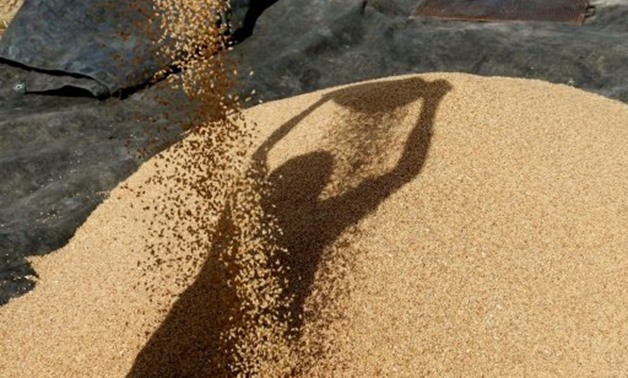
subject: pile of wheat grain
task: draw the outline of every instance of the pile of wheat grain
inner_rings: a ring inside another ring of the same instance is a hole
[[[0,36],[8,26],[11,21],[21,6],[24,0],[3,0],[3,2],[0,6]]]
[[[42,278],[33,292],[0,309],[0,370],[8,376],[195,376],[199,377],[525,375],[619,375],[626,370],[626,259],[628,216],[625,105],[569,88],[536,81],[482,78],[456,74],[408,76],[331,89],[242,111],[239,98],[231,93],[233,67],[220,52],[226,50],[218,15],[226,10],[226,1],[157,0],[156,11],[162,21],[164,53],[183,71],[168,78],[187,93],[197,112],[185,128],[185,139],[148,162],[92,214],[67,247],[33,262]]]
[[[626,153],[628,108],[623,104],[571,88],[542,82],[452,74],[435,74],[394,78],[332,89],[247,109],[244,117],[260,129],[244,159],[266,172],[271,187],[240,170],[240,180],[226,181],[220,170],[211,179],[223,184],[213,200],[221,203],[210,230],[195,229],[196,209],[203,210],[206,197],[166,171],[190,160],[180,150],[197,151],[194,136],[185,140],[191,147],[175,147],[148,162],[93,213],[67,247],[33,262],[41,277],[34,291],[0,308],[0,370],[7,376],[268,376],[494,376],[546,374],[552,376],[620,376],[626,369],[628,325],[625,321],[627,296],[628,160]],[[200,245],[209,240],[208,250],[197,252],[185,245]],[[174,187],[179,199],[168,193]],[[207,231],[208,239],[195,235]]]

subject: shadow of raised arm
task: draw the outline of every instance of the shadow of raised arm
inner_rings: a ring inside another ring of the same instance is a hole
[[[340,89],[329,93],[278,129],[256,154],[257,163],[265,167],[267,153],[279,140],[285,136],[302,120],[327,101],[331,101],[357,115],[340,121],[338,133],[343,133],[345,127],[355,129],[352,124],[370,119],[383,120],[382,115],[392,113],[422,98],[421,111],[406,140],[401,157],[393,169],[378,176],[365,179],[356,186],[331,198],[321,199],[320,195],[328,184],[333,170],[334,157],[329,151],[317,151],[291,158],[270,173],[269,180],[272,185],[272,192],[265,200],[265,209],[276,217],[283,233],[277,240],[288,253],[281,258],[280,264],[286,267],[286,295],[292,297],[290,326],[298,333],[303,321],[304,303],[310,292],[321,257],[325,248],[336,240],[342,232],[376,209],[388,197],[419,174],[424,164],[430,144],[434,118],[441,100],[450,89],[450,85],[444,81],[427,82],[417,77],[403,79],[360,84]],[[366,144],[374,142],[366,136],[354,141],[358,149],[367,148]],[[366,127],[378,127],[367,123]],[[350,134],[349,138],[357,136]]]
[[[329,99],[323,97],[303,111],[289,120],[284,124],[273,132],[255,152],[252,157],[253,163],[256,167],[264,169],[266,168],[268,153],[277,143],[287,135],[302,121],[309,115],[313,113],[316,109],[325,103]],[[264,170],[259,170],[259,172],[264,172]]]
[[[437,109],[442,99],[451,88],[449,84],[443,80],[427,82],[414,78],[417,89],[414,93],[415,99],[422,98],[423,103],[421,112],[414,127],[410,132],[405,144],[401,157],[395,167],[390,171],[379,176],[366,179],[357,186],[337,196],[324,201],[323,205],[327,211],[337,214],[341,217],[345,217],[344,222],[347,226],[358,221],[364,216],[377,208],[379,204],[389,196],[418,175],[423,167],[431,141],[433,124]]]

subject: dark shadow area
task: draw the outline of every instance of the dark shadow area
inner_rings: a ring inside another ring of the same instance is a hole
[[[267,153],[305,118],[326,102],[332,101],[359,114],[359,119],[393,111],[420,99],[424,100],[422,110],[406,140],[401,157],[393,169],[383,174],[363,180],[360,184],[336,196],[322,200],[318,197],[329,182],[334,163],[334,156],[325,150],[292,158],[268,176],[273,186],[272,194],[264,199],[265,210],[277,218],[283,230],[278,242],[287,249],[287,255],[279,261],[287,268],[285,295],[294,298],[289,321],[298,336],[304,302],[310,292],[316,270],[324,248],[335,240],[344,230],[375,210],[388,197],[419,174],[423,166],[430,144],[433,120],[440,102],[451,86],[444,80],[427,82],[418,78],[411,78],[377,83],[369,83],[331,92],[276,130],[255,153],[253,161],[259,172],[267,172]],[[182,293],[165,319],[137,357],[129,377],[226,377],[234,375],[227,369],[229,345],[221,345],[220,335],[237,324],[239,303],[235,302],[234,291],[225,284],[231,274],[224,265],[216,260],[224,248],[229,248],[234,228],[227,208],[224,213],[208,258],[194,283]]]
[[[228,39],[234,44],[240,43],[250,36],[252,35],[257,20],[265,10],[277,2],[279,0],[237,0],[232,2],[232,11],[238,13],[239,9],[242,8],[246,9],[242,21],[238,20],[238,15],[231,21],[237,25],[231,25],[235,29]],[[250,3],[247,7],[239,3]]]
[[[42,92],[32,93],[34,94],[46,96],[72,97],[93,97],[93,94],[89,90],[82,88],[72,86],[64,86],[58,89],[51,90]],[[101,97],[102,100],[105,97]]]
[[[229,348],[221,339],[221,335],[239,321],[239,308],[235,290],[226,283],[234,278],[235,272],[227,268],[228,263],[219,262],[220,257],[226,255],[224,249],[235,247],[231,243],[236,236],[228,208],[222,215],[215,231],[217,237],[214,241],[202,270],[195,281],[183,294],[170,311],[167,318],[160,326],[137,357],[134,365],[127,377],[222,377],[229,376],[228,364]]]

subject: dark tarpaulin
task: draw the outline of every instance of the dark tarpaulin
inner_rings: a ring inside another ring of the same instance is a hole
[[[23,92],[40,92],[72,87],[84,89],[99,97],[112,94],[122,89],[138,86],[146,82],[161,68],[165,67],[168,62],[157,54],[155,42],[160,36],[159,24],[155,19],[152,0],[26,0],[0,40],[0,64],[14,64],[38,71],[39,75],[27,74],[21,83],[8,83]]]

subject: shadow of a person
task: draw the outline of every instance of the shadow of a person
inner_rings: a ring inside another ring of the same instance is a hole
[[[262,174],[267,171],[268,152],[304,119],[326,102],[332,101],[360,115],[359,119],[371,116],[380,119],[379,115],[394,111],[419,99],[423,100],[421,112],[406,141],[401,157],[393,169],[379,176],[367,178],[356,186],[333,197],[321,200],[320,195],[329,182],[335,160],[331,153],[322,151],[295,157],[273,171],[268,177],[272,185],[272,193],[262,201],[264,210],[275,217],[283,231],[283,235],[276,235],[278,243],[288,251],[280,257],[286,273],[287,285],[283,291],[292,299],[288,323],[298,332],[302,324],[303,305],[310,292],[316,270],[325,247],[331,243],[348,227],[354,224],[373,211],[389,196],[420,173],[430,144],[433,120],[440,102],[451,87],[446,81],[438,80],[430,82],[415,77],[382,82],[359,84],[327,93],[321,99],[277,129],[253,155],[253,170]],[[223,355],[230,347],[222,345],[221,336],[243,318],[238,316],[240,305],[234,292],[226,283],[234,274],[223,264],[217,262],[217,257],[224,252],[220,249],[233,248],[234,226],[227,207],[221,218],[208,257],[194,283],[181,294],[164,320],[137,356],[129,377],[226,377],[233,376],[228,367],[229,357]]]
[[[211,246],[201,270],[194,281],[178,298],[168,313],[167,317],[153,334],[137,356],[127,377],[228,377],[232,376],[229,364],[233,362],[229,357],[231,346],[225,341],[224,333],[241,323],[241,310],[236,290],[228,283],[236,277],[237,273],[228,262],[221,259],[230,255],[228,249],[238,248],[236,231],[233,223],[230,209],[228,204],[217,223]]]
[[[305,118],[326,102],[330,101],[361,115],[358,119],[371,116],[379,120],[380,113],[390,113],[419,99],[423,100],[422,110],[406,141],[402,155],[393,169],[376,177],[369,177],[354,187],[333,197],[320,200],[321,194],[328,184],[333,170],[334,158],[331,153],[324,151],[313,152],[293,158],[274,170],[269,177],[273,193],[264,200],[265,211],[275,216],[283,233],[277,240],[288,252],[281,255],[281,266],[290,267],[285,272],[288,285],[284,294],[293,297],[290,310],[290,328],[298,333],[304,319],[304,302],[309,295],[324,248],[336,240],[347,227],[357,224],[364,217],[375,210],[388,197],[419,174],[423,166],[430,144],[433,120],[440,102],[451,87],[445,80],[427,82],[414,76],[412,78],[356,85],[325,94],[321,99],[277,129],[254,154],[254,160],[261,170],[266,169],[267,155],[273,146]]]

